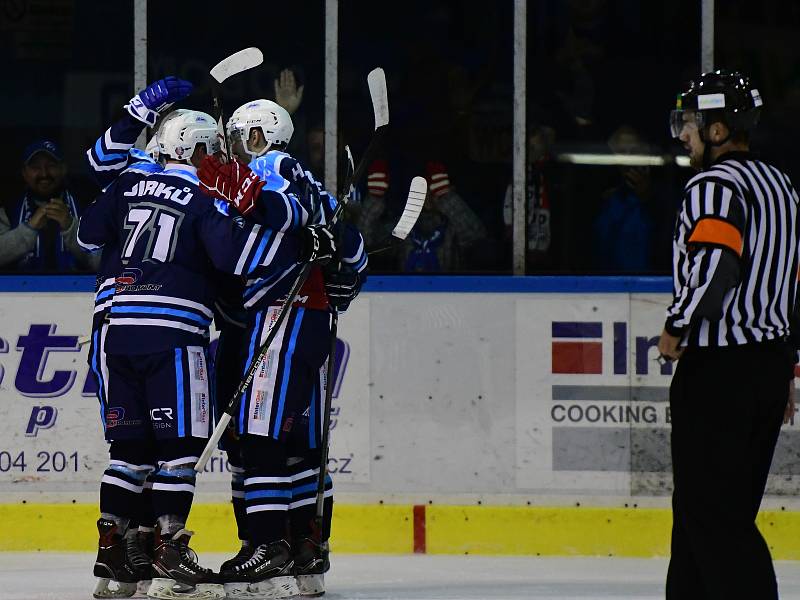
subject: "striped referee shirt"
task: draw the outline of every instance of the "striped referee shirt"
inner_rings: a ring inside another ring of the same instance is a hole
[[[709,169],[698,174],[687,183],[682,205],[677,218],[673,248],[674,299],[667,311],[665,328],[670,335],[682,336],[681,346],[713,347],[746,344],[788,337],[790,320],[794,306],[798,275],[799,198],[786,174],[744,152],[732,152],[721,156]],[[721,289],[720,281],[731,264],[735,274]],[[712,311],[708,311],[709,298],[719,296]]]

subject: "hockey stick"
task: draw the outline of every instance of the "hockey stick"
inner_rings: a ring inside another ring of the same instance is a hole
[[[248,367],[246,373],[223,412],[195,466],[195,471],[201,474],[234,414],[238,411],[242,395],[252,382],[259,365],[266,355],[283,322],[288,315],[299,292],[311,271],[313,263],[307,263],[302,268],[280,308],[277,317],[271,326],[264,342]],[[382,134],[389,122],[388,105],[385,80],[385,76],[381,68],[369,72],[368,81],[375,117],[375,135]],[[337,203],[330,222],[335,223],[349,198],[346,194]],[[364,170],[370,157],[366,152],[360,161],[358,169]],[[344,189],[349,190],[355,178],[348,181]],[[319,194],[315,186],[311,186],[313,194]],[[368,151],[375,148],[371,141],[368,147]],[[319,204],[318,199],[314,200]]]
[[[338,309],[331,307],[330,343],[325,382],[325,396],[322,409],[323,419],[320,445],[321,453],[317,483],[315,522],[314,530],[320,541],[322,537],[324,510],[325,481],[327,474],[327,467],[329,452],[329,442],[333,383],[336,355],[336,345],[338,330]],[[349,185],[344,190],[345,197],[350,199],[355,191],[354,182],[355,170],[353,156],[349,146],[345,144],[345,150],[347,162],[347,172],[345,180]],[[378,118],[376,113],[375,120],[377,124]]]
[[[373,255],[396,247],[398,241],[404,241],[410,233],[417,221],[423,208],[427,193],[427,183],[426,179],[420,176],[416,176],[412,180],[407,198],[405,207],[401,216],[391,233],[391,237],[396,238],[389,243],[367,251],[367,255]]]
[[[333,308],[331,324],[331,340],[326,375],[325,399],[323,409],[323,417],[322,436],[320,445],[321,453],[320,465],[317,486],[315,524],[315,531],[321,536],[323,529],[325,483],[329,452],[330,425],[332,402],[332,395],[336,355],[336,347],[338,323],[338,311]],[[427,180],[419,176],[412,179],[411,185],[404,210],[391,235],[399,240],[404,240],[408,235],[415,224],[423,207],[427,192]],[[347,146],[346,149],[352,168],[352,156]]]
[[[210,70],[212,97],[213,116],[217,121],[218,132],[221,137],[228,161],[231,162],[231,152],[228,146],[227,133],[225,128],[221,84],[232,76],[255,67],[263,63],[263,53],[258,48],[248,47],[229,56],[218,63]]]

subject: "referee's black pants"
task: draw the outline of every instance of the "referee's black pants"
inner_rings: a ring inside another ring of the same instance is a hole
[[[781,341],[735,347],[688,349],[678,362],[670,390],[672,453],[674,485],[671,553],[666,586],[667,600],[701,600],[726,599],[770,600],[778,598],[776,579],[768,546],[755,525],[755,519],[762,499],[788,396],[790,368],[786,346]]]

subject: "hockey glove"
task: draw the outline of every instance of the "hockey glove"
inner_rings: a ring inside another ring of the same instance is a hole
[[[299,229],[299,234],[301,243],[301,247],[299,260],[302,262],[309,262],[323,265],[329,262],[336,251],[336,245],[333,234],[327,226],[321,225],[313,225]]]
[[[236,160],[229,163],[223,163],[216,157],[209,155],[204,158],[197,172],[201,188],[210,195],[224,200],[234,205],[241,215],[245,215],[252,210],[259,195],[265,184],[248,166]]]
[[[324,271],[325,290],[330,305],[341,312],[346,310],[359,293],[363,282],[362,276],[354,270],[340,263],[329,264]]]
[[[173,76],[169,76],[151,84],[131,99],[125,107],[131,116],[151,127],[155,125],[158,115],[170,107],[173,103],[186,97],[191,93],[193,86],[191,82]]]

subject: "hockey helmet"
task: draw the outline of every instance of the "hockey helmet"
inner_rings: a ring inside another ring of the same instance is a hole
[[[236,109],[229,119],[227,126],[231,148],[241,141],[243,149],[250,155],[256,157],[262,154],[272,146],[283,146],[289,143],[294,132],[294,128],[291,117],[287,111],[277,103],[264,99],[248,102]],[[260,129],[267,143],[267,148],[257,151],[249,146],[250,132],[255,128]]]
[[[164,158],[170,158],[174,160],[189,160],[198,144],[204,144],[207,154],[214,154],[220,150],[220,145],[216,123],[210,115],[199,111],[185,110],[176,116],[168,115],[159,128],[157,135],[159,157]]]
[[[673,138],[678,138],[686,123],[695,122],[701,137],[705,142],[704,130],[714,122],[722,122],[727,126],[731,134],[742,132],[747,133],[753,130],[757,124],[763,102],[759,92],[752,84],[749,78],[739,72],[721,69],[711,72],[707,72],[689,83],[688,88],[677,96],[676,107],[670,114],[670,127]]]
[[[145,148],[145,152],[149,157],[155,161],[159,161],[159,147],[157,135],[154,134],[147,143]]]

